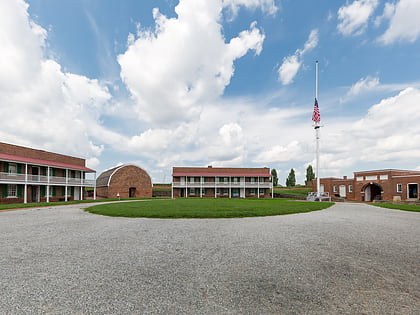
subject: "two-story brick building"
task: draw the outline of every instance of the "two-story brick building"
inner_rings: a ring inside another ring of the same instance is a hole
[[[347,177],[339,178],[320,178],[321,192],[329,192],[331,196],[342,197],[350,200],[363,201],[385,200],[392,201],[415,201],[419,200],[420,171],[416,171],[388,169],[376,170],[354,172],[354,178],[347,179]],[[312,183],[314,191],[316,191],[316,179]]]
[[[207,166],[209,167],[173,167],[172,182],[172,198],[183,197],[233,198],[267,198],[272,196],[273,187],[269,168],[228,168]]]
[[[58,201],[79,200],[83,200],[84,187],[95,187],[95,179],[90,180],[86,179],[86,173],[95,173],[95,171],[85,166],[85,159],[19,146],[0,142],[0,203],[17,203]]]

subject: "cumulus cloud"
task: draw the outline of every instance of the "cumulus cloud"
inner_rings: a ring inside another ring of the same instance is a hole
[[[384,19],[390,19],[390,23],[388,28],[385,33],[378,38],[379,42],[385,45],[388,45],[398,41],[415,42],[420,36],[420,23],[417,21],[420,14],[420,1],[416,0],[400,0],[396,5],[388,3],[386,4],[383,16],[379,23]]]
[[[378,5],[378,0],[357,0],[352,3],[348,5],[340,7],[338,11],[338,17],[339,23],[337,26],[338,31],[345,36],[354,36],[362,34],[365,30],[367,26],[370,17]]]
[[[366,76],[368,77],[362,78],[357,82],[351,86],[351,87],[344,97],[340,99],[340,102],[344,102],[358,95],[371,91],[375,90],[380,84],[380,81],[378,77]]]
[[[175,9],[177,18],[169,18],[160,13],[158,9],[154,10],[155,27],[153,31],[140,29],[135,40],[131,35],[127,51],[118,57],[118,61],[121,67],[121,77],[129,90],[135,102],[135,109],[140,119],[146,121],[155,126],[172,125],[190,121],[197,120],[202,109],[200,104],[214,100],[221,95],[234,74],[234,61],[243,56],[250,50],[254,50],[255,54],[260,54],[265,36],[257,27],[256,23],[252,23],[249,28],[227,42],[222,33],[222,27],[220,22],[223,6],[223,1],[189,0],[181,0]],[[232,4],[243,4],[240,2],[232,2]],[[248,2],[244,1],[243,6]]]
[[[348,121],[331,126],[329,132],[325,134],[323,148],[324,156],[321,156],[322,163],[331,172],[341,170],[356,164],[376,163],[378,168],[391,168],[395,165],[412,165],[417,166],[419,154],[418,143],[420,139],[420,126],[418,122],[420,118],[420,89],[414,88],[406,88],[395,96],[384,99],[376,105],[371,106],[365,116],[352,123]]]
[[[30,19],[28,13],[28,5],[21,0],[0,2],[0,77],[0,115],[5,118],[2,124],[1,138],[6,141],[23,145],[28,145],[58,152],[87,157],[99,156],[104,148],[100,145],[96,144],[88,126],[98,124],[101,109],[106,105],[111,96],[106,87],[96,80],[63,71],[57,62],[45,56],[44,52],[47,35],[47,31]]]
[[[279,79],[283,85],[287,85],[293,82],[293,80],[297,74],[303,62],[303,56],[308,52],[314,49],[318,44],[318,30],[314,28],[310,33],[309,37],[305,44],[303,49],[297,49],[294,55],[288,56],[283,59],[283,62],[278,71]]]
[[[277,12],[278,8],[275,3],[274,0],[224,0],[223,2],[223,6],[229,9],[231,12],[233,18],[237,16],[240,7],[243,6],[247,8],[255,9],[260,7],[262,11],[268,14],[273,15]]]
[[[303,146],[303,144],[298,141],[294,140],[286,145],[274,145],[272,148],[257,155],[253,161],[255,163],[269,163],[269,164],[273,163],[277,163],[293,161],[306,161],[309,157],[308,153]]]

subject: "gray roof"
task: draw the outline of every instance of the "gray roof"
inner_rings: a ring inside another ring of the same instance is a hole
[[[110,177],[120,168],[124,166],[122,165],[123,166],[118,166],[103,172],[103,173],[100,174],[96,181],[96,186],[99,187],[107,187],[109,184]]]

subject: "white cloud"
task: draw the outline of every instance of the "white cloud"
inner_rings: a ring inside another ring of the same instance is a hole
[[[376,17],[374,24],[377,27],[379,27],[385,19],[386,20],[390,20],[395,13],[395,11],[396,5],[393,3],[385,3],[383,14],[380,16]]]
[[[286,145],[274,145],[272,148],[257,155],[253,161],[255,163],[260,163],[258,164],[265,163],[277,163],[293,161],[304,161],[308,159],[308,152],[305,152],[305,149],[299,141],[294,140]]]
[[[340,99],[340,102],[344,102],[353,97],[367,92],[375,90],[380,84],[379,77],[374,77],[368,76],[364,78],[362,78],[357,82],[351,86],[351,87],[344,97]]]
[[[223,6],[228,8],[231,11],[232,17],[236,17],[238,13],[240,6],[244,6],[244,7],[253,9],[260,8],[264,12],[268,14],[273,15],[278,11],[278,8],[275,3],[274,0],[223,0]]]
[[[74,74],[63,72],[60,65],[55,61],[46,57],[44,53],[47,31],[30,19],[27,11],[29,6],[21,0],[0,2],[0,105],[0,115],[4,118],[0,134],[1,140],[10,142],[89,158],[100,155],[103,149],[101,145],[94,144],[94,140],[98,135],[89,134],[89,126],[99,125],[98,121],[101,110],[111,97],[106,87],[102,86],[98,81]]]
[[[378,4],[378,0],[357,0],[352,3],[348,5],[340,7],[338,11],[338,20],[340,21],[337,27],[338,31],[345,36],[353,36],[362,34],[365,30],[370,16],[372,15]]]
[[[383,35],[378,38],[378,41],[386,45],[388,45],[398,41],[415,42],[420,36],[420,25],[419,21],[420,9],[420,1],[416,0],[400,0],[396,5],[388,4],[387,5],[384,12],[385,18],[390,18],[390,25]]]
[[[154,9],[155,31],[139,31],[135,42],[131,39],[127,51],[117,58],[121,66],[121,77],[127,86],[137,104],[135,108],[139,118],[157,126],[174,125],[184,122],[197,120],[202,109],[201,104],[217,99],[229,83],[234,73],[234,61],[253,49],[259,55],[265,37],[257,27],[255,23],[251,24],[249,30],[244,30],[236,37],[226,42],[221,31],[222,27],[220,20],[223,6],[222,1],[188,0],[181,0],[175,9],[178,18],[168,18]]]
[[[305,54],[310,51],[314,49],[318,44],[318,30],[314,28],[311,32],[308,39],[304,45],[304,49],[297,49],[294,55],[288,56],[283,59],[283,62],[278,71],[279,76],[279,80],[281,81],[283,85],[287,85],[292,83],[300,68],[303,62],[302,59]]]

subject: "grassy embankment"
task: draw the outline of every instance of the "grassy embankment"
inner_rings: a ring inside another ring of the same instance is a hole
[[[281,199],[251,199],[193,198],[181,198],[173,200],[161,200],[157,202],[152,201],[106,204],[90,207],[85,210],[95,214],[111,216],[134,217],[161,218],[234,218],[245,217],[268,216],[307,212],[324,209],[329,207],[334,203],[304,202],[300,202]]]
[[[415,205],[401,204],[383,203],[372,203],[372,205],[385,208],[392,209],[402,210],[409,211],[420,212],[420,205]]]

